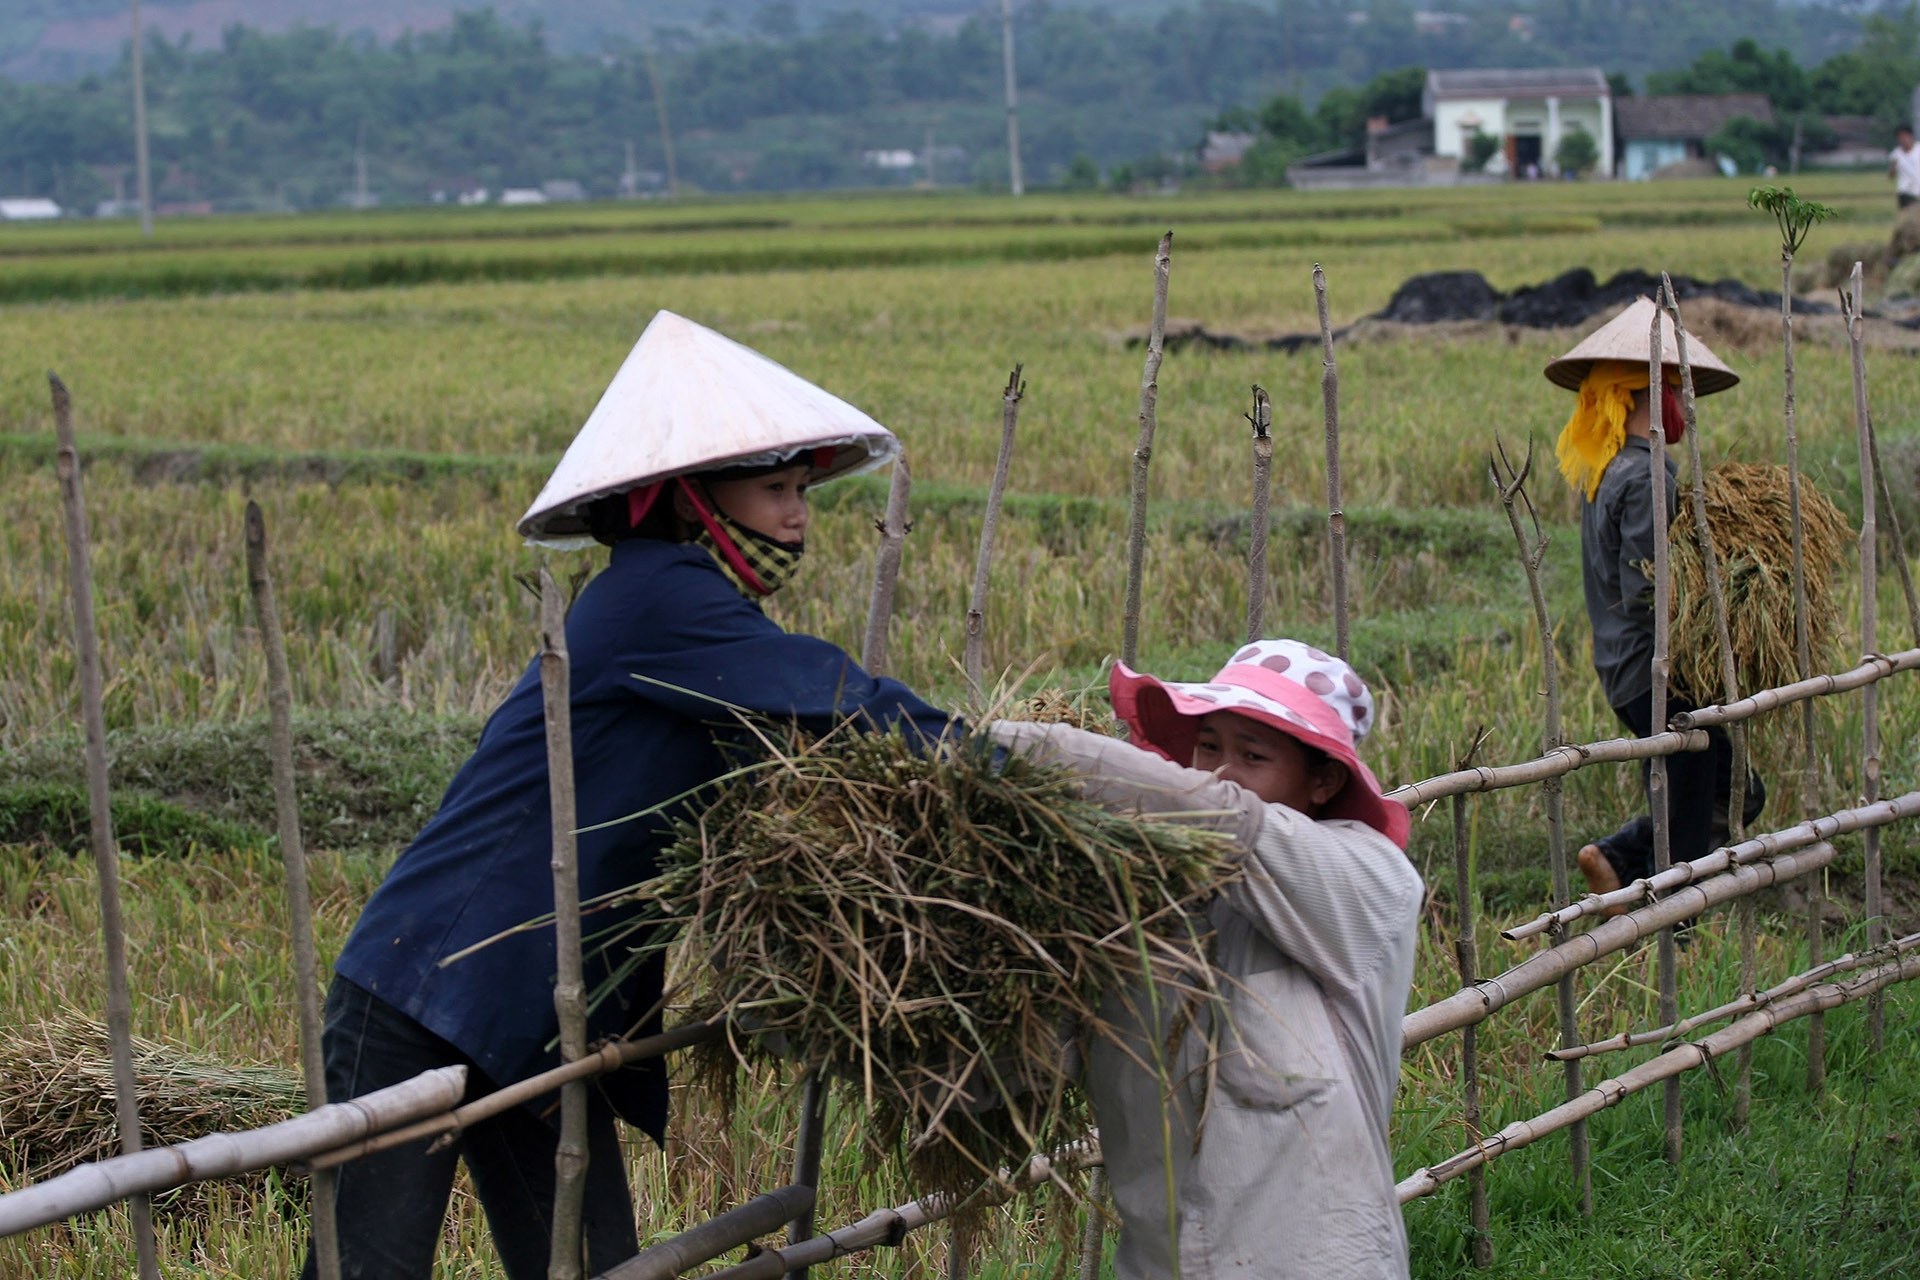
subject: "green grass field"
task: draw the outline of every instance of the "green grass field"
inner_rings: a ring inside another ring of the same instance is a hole
[[[265,680],[246,600],[239,518],[249,495],[266,508],[302,721],[306,822],[322,895],[322,956],[336,950],[363,901],[533,647],[532,603],[512,579],[535,563],[511,527],[653,311],[665,306],[731,333],[864,407],[901,434],[913,456],[916,506],[891,654],[898,675],[957,705],[963,612],[1007,369],[1023,363],[1028,383],[988,617],[990,665],[1012,685],[1088,687],[1119,646],[1125,503],[1142,356],[1120,337],[1146,321],[1157,233],[1176,229],[1170,311],[1220,329],[1272,333],[1313,328],[1312,264],[1325,265],[1336,323],[1376,311],[1411,273],[1474,268],[1507,289],[1575,267],[1666,269],[1778,288],[1778,241],[1733,182],[1659,188],[1549,184],[1431,193],[1224,193],[1167,199],[895,197],[168,222],[148,246],[111,227],[0,230],[0,496],[17,517],[0,525],[0,835],[0,1022],[16,1024],[103,1007],[88,864],[46,855],[72,839],[80,760],[45,371],[73,388],[86,471],[123,834],[164,855],[127,861],[137,1033],[238,1061],[295,1062],[295,1027],[261,743]],[[1484,471],[1494,437],[1541,448],[1533,491],[1549,524],[1548,578],[1573,738],[1616,734],[1587,664],[1572,503],[1551,467],[1551,441],[1571,403],[1538,372],[1573,336],[1480,329],[1356,341],[1339,349],[1356,662],[1384,697],[1370,762],[1390,784],[1444,770],[1483,726],[1488,760],[1520,760],[1539,749],[1541,654],[1513,543]],[[1895,991],[1884,1058],[1866,1057],[1859,1009],[1830,1015],[1833,1075],[1824,1099],[1805,1094],[1803,1025],[1760,1043],[1752,1129],[1734,1135],[1720,1085],[1688,1079],[1688,1162],[1661,1162],[1657,1100],[1640,1096],[1595,1122],[1597,1215],[1575,1213],[1558,1138],[1500,1161],[1491,1171],[1497,1274],[1896,1276],[1919,1254],[1916,996]],[[1162,369],[1142,661],[1172,677],[1205,675],[1240,636],[1245,611],[1249,386],[1272,392],[1279,443],[1269,631],[1330,639],[1317,355],[1182,351]],[[776,1179],[793,1126],[784,1082],[761,1080],[730,1120],[688,1089],[669,1153],[632,1153],[647,1229],[669,1232]],[[821,489],[806,568],[772,610],[787,624],[857,648],[884,480]],[[1540,796],[1511,791],[1473,805],[1484,971],[1524,957],[1492,930],[1548,897]],[[1719,350],[1744,382],[1701,406],[1707,460],[1781,458],[1779,330],[1762,323]],[[1800,432],[1809,474],[1850,513],[1858,507],[1847,353],[1808,325],[1799,356]],[[299,1251],[291,1204],[240,1201],[210,1226],[170,1223],[172,1274],[285,1275]],[[1487,1024],[1493,1124],[1556,1102],[1551,999],[1534,997]],[[1394,1136],[1402,1173],[1463,1146],[1451,1036],[1409,1055]],[[0,1244],[0,1273],[75,1277],[126,1271],[129,1243],[116,1215]],[[1417,816],[1413,855],[1435,887],[1414,1002],[1452,990],[1451,828],[1445,808]],[[1920,471],[1920,360],[1876,349],[1869,368],[1875,417],[1898,477]],[[1582,972],[1583,1023],[1597,1036],[1651,1023],[1652,959],[1644,952]],[[981,1259],[991,1274],[1040,1273],[1057,1259],[1061,1206],[1041,1197],[1004,1211]],[[1804,255],[1885,237],[1892,213],[1886,184],[1873,177],[1810,177],[1801,189],[1842,209]],[[1464,1187],[1409,1206],[1417,1276],[1467,1273]],[[1717,1004],[1736,989],[1730,920],[1714,915],[1683,962],[1683,1008]],[[1858,697],[1821,706],[1823,812],[1857,794]],[[1906,676],[1883,687],[1885,794],[1914,787],[1920,695]],[[1594,768],[1569,780],[1573,833],[1610,829],[1638,795],[1629,770]],[[825,1221],[904,1198],[908,1189],[848,1157],[830,1169]],[[459,1199],[440,1275],[496,1276],[472,1201]],[[1920,839],[1898,830],[1885,843],[1897,922],[1914,928]],[[1789,920],[1767,914],[1763,982],[1803,968]],[[878,1257],[883,1275],[936,1274],[937,1239]],[[1787,719],[1762,724],[1759,762],[1771,781],[1787,778]],[[1882,648],[1912,644],[1896,584],[1882,574]],[[1842,901],[1857,901],[1857,839],[1829,876]],[[1795,815],[1779,781],[1773,826]]]

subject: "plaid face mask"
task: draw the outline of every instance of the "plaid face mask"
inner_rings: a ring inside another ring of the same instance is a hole
[[[692,502],[702,527],[692,541],[705,549],[745,598],[755,600],[771,595],[792,578],[804,553],[804,542],[782,543],[738,524],[703,499],[701,495],[683,480],[682,485]]]

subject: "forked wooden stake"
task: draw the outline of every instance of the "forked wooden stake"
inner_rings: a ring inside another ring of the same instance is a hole
[[[1338,377],[1325,274],[1320,264],[1315,263],[1312,274],[1323,347],[1322,391],[1326,449],[1326,482],[1332,591],[1337,654],[1344,661],[1350,660],[1346,556],[1346,529],[1341,492]]]
[[[57,437],[56,469],[61,488],[68,552],[69,586],[84,725],[90,840],[97,873],[108,992],[107,1019],[113,1062],[117,1124],[123,1155],[141,1151],[137,1087],[131,1053],[131,1008],[124,932],[119,892],[118,852],[112,822],[104,721],[102,672],[93,603],[89,540],[80,464],[73,427],[69,391],[57,375],[48,373]],[[128,1197],[141,1280],[158,1280],[159,1273],[149,1197],[143,1193]]]
[[[1269,589],[1267,561],[1270,513],[1270,479],[1273,448],[1271,433],[1271,403],[1263,387],[1253,385],[1253,411],[1246,417],[1252,428],[1252,470],[1253,480],[1249,559],[1249,587],[1246,638],[1249,644],[1262,639]]]
[[[1026,389],[1021,377],[1023,366],[1017,364],[1010,374],[1003,393],[1002,433],[993,477],[987,499],[969,607],[966,615],[965,668],[976,710],[984,708],[984,620],[994,543],[1008,478],[1020,404]]]
[[[1877,653],[1877,541],[1875,464],[1865,377],[1862,304],[1864,292],[1862,263],[1856,261],[1842,302],[1849,338],[1863,518],[1859,537],[1861,588],[1860,621],[1862,653]],[[1879,800],[1881,778],[1878,685],[1867,685],[1862,692],[1862,791],[1865,804]],[[1878,946],[1885,938],[1881,875],[1881,853],[1878,829],[1863,832],[1863,867],[1868,946]],[[1884,1049],[1884,1011],[1877,993],[1868,1006],[1870,1042],[1876,1055]]]
[[[287,882],[289,928],[294,958],[305,1092],[309,1112],[328,1102],[323,1052],[319,978],[306,859],[299,819],[291,721],[292,696],[283,635],[267,555],[267,540],[263,514],[257,502],[249,501],[244,515],[248,580],[267,668],[270,752],[279,840]],[[340,1280],[334,1198],[334,1172],[320,1169],[311,1175],[314,1261],[319,1280]]]
[[[539,657],[546,737],[552,835],[551,866],[554,892],[556,979],[554,998],[563,1064],[582,1058],[586,1052],[586,1007],[583,971],[570,694],[570,665],[565,628],[567,600],[543,563],[538,573],[541,647]],[[548,1280],[578,1280],[582,1273],[582,1214],[588,1158],[587,1083],[575,1080],[562,1086],[560,1135],[555,1156],[556,1174]]]
[[[1668,541],[1667,462],[1662,410],[1664,380],[1660,313],[1656,307],[1650,325],[1649,353],[1650,473],[1654,538],[1654,651],[1652,659],[1651,720],[1656,731],[1666,725],[1670,666],[1671,588]],[[1653,835],[1653,855],[1656,874],[1667,869],[1671,860],[1668,772],[1666,758],[1656,756],[1651,765],[1648,788]],[[1673,929],[1669,926],[1659,931],[1659,1009],[1663,1023],[1677,1019],[1677,961]],[[1666,1157],[1677,1164],[1682,1156],[1683,1127],[1681,1087],[1677,1075],[1666,1082],[1664,1103]]]
[[[912,527],[907,517],[912,477],[904,451],[894,463],[884,518],[878,525],[881,541],[875,564],[875,575],[863,645],[861,664],[869,673],[877,676],[885,673],[889,629],[893,613],[904,538]]]
[[[1681,377],[1685,436],[1688,443],[1694,528],[1715,626],[1722,681],[1722,705],[1739,701],[1738,675],[1724,591],[1706,505],[1703,457],[1697,429],[1696,396],[1687,343],[1687,332],[1669,275],[1662,271],[1663,302],[1674,324]],[[1731,756],[1728,804],[1729,844],[1745,839],[1745,810],[1748,776],[1747,740],[1744,723],[1729,726]],[[1751,995],[1757,988],[1756,915],[1752,899],[1742,899],[1736,908],[1741,986],[1742,995]],[[1733,1125],[1743,1129],[1748,1122],[1752,1095],[1751,1045],[1741,1045],[1736,1052]]]
[[[1142,602],[1142,585],[1149,469],[1157,420],[1157,377],[1163,359],[1171,249],[1173,234],[1170,229],[1160,240],[1155,257],[1155,291],[1139,400],[1138,437],[1132,460],[1128,549],[1121,658],[1129,667],[1136,666]]]
[[[1490,459],[1490,472],[1512,530],[1527,579],[1542,649],[1543,683],[1546,717],[1543,735],[1543,752],[1552,751],[1564,744],[1555,634],[1542,579],[1542,565],[1549,545],[1525,486],[1535,456],[1531,435],[1525,460],[1517,470],[1496,436],[1496,458]],[[1568,902],[1571,891],[1565,836],[1564,785],[1560,776],[1552,776],[1542,784],[1548,812],[1550,874],[1555,901]],[[1589,1139],[1583,1119],[1570,1127],[1570,1162],[1577,1186],[1581,1215],[1591,1216],[1592,1200]],[[1556,983],[1556,1002],[1563,1048],[1581,1042],[1574,977],[1569,972]],[[1568,1099],[1585,1091],[1578,1062],[1569,1062],[1563,1076]],[[1524,501],[1532,530],[1530,538],[1519,519],[1517,503]]]

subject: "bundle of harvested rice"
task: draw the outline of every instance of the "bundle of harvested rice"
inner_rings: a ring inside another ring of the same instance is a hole
[[[1798,680],[1792,581],[1792,551],[1788,477],[1785,468],[1776,464],[1727,462],[1708,470],[1705,479],[1708,520],[1720,565],[1741,694]],[[1688,493],[1682,492],[1670,539],[1674,607],[1672,641],[1674,689],[1699,705],[1721,701],[1722,684],[1718,640]],[[1838,581],[1852,532],[1835,504],[1802,480],[1802,500],[1809,631],[1815,672],[1828,669],[1839,616]]]
[[[859,1105],[870,1160],[898,1154],[921,1189],[954,1191],[1084,1133],[1088,1116],[1074,1080],[1071,1031],[1092,1026],[1100,995],[1150,966],[1159,980],[1195,993],[1205,988],[1188,910],[1228,880],[1232,847],[1222,836],[1174,823],[1120,816],[1084,801],[1072,777],[1016,756],[996,763],[976,742],[919,754],[898,735],[870,736],[843,731],[813,742],[788,741],[734,779],[706,812],[682,822],[661,874],[641,890],[678,934],[674,967],[698,1016],[728,1013],[756,1031],[716,1050],[727,1081],[738,1062],[783,1057],[820,1070]]]
[[[104,1025],[74,1013],[58,1019],[0,1030],[0,1161],[13,1185],[45,1179],[81,1163],[119,1154],[110,1043]],[[273,1067],[229,1065],[137,1038],[132,1042],[144,1143],[149,1146],[177,1143],[215,1132],[258,1127],[288,1119],[304,1110],[304,1087],[296,1074]],[[156,1209],[184,1217],[201,1217],[207,1189],[196,1184],[157,1198]],[[264,1189],[266,1174],[251,1174],[242,1179],[255,1194]]]

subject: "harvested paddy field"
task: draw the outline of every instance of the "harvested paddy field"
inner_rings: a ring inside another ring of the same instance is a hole
[[[963,619],[1009,368],[1028,378],[987,613],[988,665],[1009,692],[1090,688],[1119,646],[1129,475],[1142,360],[1124,336],[1147,319],[1157,233],[1175,228],[1170,310],[1234,334],[1315,331],[1312,264],[1325,266],[1337,326],[1379,312],[1410,275],[1475,270],[1504,293],[1569,271],[1667,270],[1778,290],[1778,236],[1735,183],[1623,187],[1555,184],[1395,197],[1256,193],[1183,197],[713,202],[689,207],[163,223],[152,248],[89,227],[0,231],[0,497],[17,515],[0,529],[0,1024],[23,1026],[103,1009],[90,868],[64,855],[84,841],[78,717],[44,371],[73,388],[88,488],[107,691],[128,883],[136,1034],[235,1065],[296,1063],[296,1028],[264,753],[265,675],[247,599],[241,517],[249,496],[267,511],[301,724],[301,769],[325,960],[534,648],[534,604],[513,580],[535,563],[511,528],[654,310],[666,307],[738,338],[868,410],[907,443],[916,479],[890,666],[935,701],[964,707]],[[1539,751],[1541,651],[1513,538],[1485,469],[1495,437],[1540,454],[1531,487],[1547,527],[1546,581],[1572,741],[1618,733],[1590,669],[1572,499],[1551,468],[1551,444],[1572,399],[1540,374],[1579,334],[1487,324],[1359,331],[1338,347],[1355,664],[1383,697],[1368,762],[1389,786],[1448,770],[1483,729],[1482,762],[1521,761]],[[1827,1094],[1804,1091],[1804,1024],[1760,1042],[1752,1129],[1730,1133],[1731,1101],[1706,1078],[1688,1081],[1688,1163],[1661,1164],[1658,1102],[1642,1094],[1594,1121],[1596,1216],[1582,1220],[1554,1140],[1492,1167],[1496,1275],[1898,1275],[1920,1246],[1911,1115],[1920,1094],[1920,998],[1896,988],[1886,1004],[1887,1055],[1866,1057],[1863,1010],[1831,1014]],[[1276,451],[1268,631],[1331,642],[1318,353],[1189,347],[1166,357],[1152,474],[1141,662],[1174,679],[1205,677],[1245,626],[1250,386],[1272,394]],[[791,1083],[766,1072],[726,1115],[687,1087],[667,1153],[631,1150],[644,1230],[669,1232],[780,1180],[792,1132]],[[859,649],[885,477],[821,488],[804,568],[770,611],[784,624]],[[169,1257],[208,1276],[290,1274],[300,1247],[292,1190],[271,1181],[212,1193],[164,1222]],[[1531,954],[1495,934],[1548,902],[1543,799],[1514,790],[1468,804],[1488,973]],[[1779,324],[1762,313],[1704,334],[1743,381],[1699,408],[1705,462],[1783,458]],[[1850,374],[1834,325],[1802,327],[1797,384],[1802,465],[1852,522],[1860,515]],[[1482,1028],[1490,1129],[1558,1100],[1550,1001],[1537,997]],[[1409,1053],[1393,1138],[1401,1174],[1465,1146],[1450,1046]],[[1870,349],[1868,381],[1898,510],[1920,529],[1920,357]],[[1452,821],[1446,805],[1416,812],[1412,855],[1432,886],[1413,1004],[1453,991]],[[125,1268],[131,1248],[119,1214],[0,1243],[0,1273],[76,1277]],[[1655,1023],[1651,949],[1583,971],[1582,1023],[1594,1038]],[[1041,1196],[1000,1211],[983,1274],[1042,1274],[1073,1208]],[[1809,178],[1800,189],[1841,209],[1805,251],[1886,240],[1893,201],[1878,178]],[[1468,1274],[1464,1186],[1409,1206],[1416,1275]],[[1713,913],[1681,963],[1683,1009],[1715,1005],[1736,987],[1732,914]],[[1859,700],[1823,700],[1821,813],[1856,802]],[[1638,800],[1638,775],[1619,765],[1569,776],[1569,834],[1609,830]],[[1884,795],[1914,789],[1920,694],[1904,676],[1882,685]],[[892,1174],[848,1157],[827,1171],[823,1222],[905,1198]],[[1920,839],[1896,826],[1883,842],[1896,934],[1920,920]],[[476,1206],[458,1197],[441,1276],[496,1276]],[[1803,968],[1786,903],[1764,904],[1762,981]],[[1760,721],[1757,765],[1770,781],[1791,776],[1791,720]],[[1881,573],[1882,649],[1913,645],[1895,575]],[[878,1259],[883,1274],[934,1274],[941,1250],[920,1240]],[[1847,565],[1838,664],[1852,665],[1859,583]],[[1846,841],[1829,886],[1852,909],[1860,860]],[[1798,812],[1783,780],[1768,820]],[[604,553],[554,557],[561,577]],[[1837,920],[1830,955],[1856,936]]]

